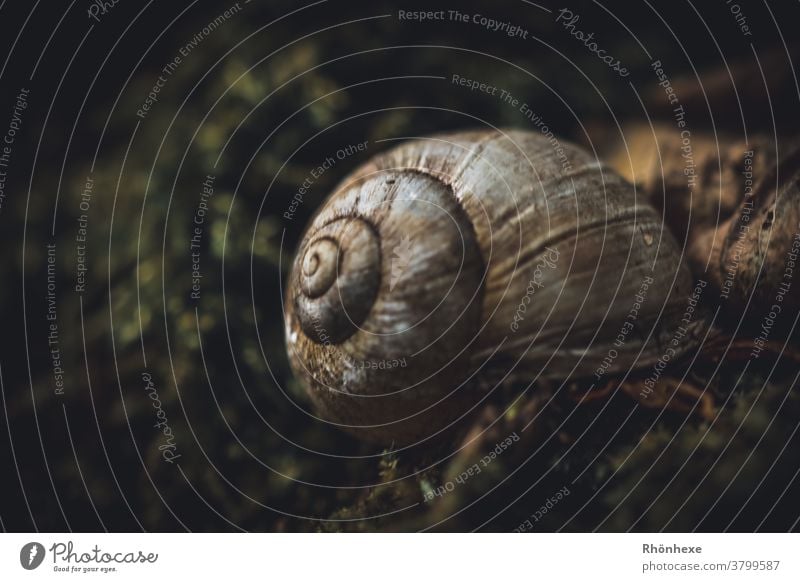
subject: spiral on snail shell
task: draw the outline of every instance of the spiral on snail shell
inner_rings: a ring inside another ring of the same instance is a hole
[[[529,132],[492,130],[455,133],[410,141],[379,155],[344,179],[314,216],[300,244],[287,285],[285,312],[288,353],[293,370],[305,385],[316,409],[324,419],[373,442],[407,444],[440,432],[475,406],[485,395],[478,382],[489,370],[524,379],[526,384],[540,376],[559,379],[589,377],[601,366],[607,374],[656,362],[680,324],[693,281],[676,243],[652,206],[637,197],[631,186],[585,151],[566,142],[555,147],[546,136]],[[691,345],[685,341],[675,354]]]

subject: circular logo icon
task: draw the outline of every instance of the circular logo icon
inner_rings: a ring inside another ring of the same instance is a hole
[[[29,542],[23,546],[20,552],[20,562],[23,568],[27,570],[32,570],[40,566],[44,559],[45,555],[45,549],[43,545],[37,542]]]

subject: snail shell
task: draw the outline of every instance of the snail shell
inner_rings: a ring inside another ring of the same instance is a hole
[[[369,440],[389,444],[410,443],[440,431],[485,397],[476,379],[513,374],[528,383],[540,376],[551,378],[588,377],[601,367],[606,374],[655,364],[680,326],[693,283],[675,242],[650,204],[636,198],[631,186],[578,147],[526,131],[472,131],[411,141],[376,157],[344,180],[315,215],[300,245],[288,283],[285,305],[288,355],[295,374],[303,381],[317,410],[325,419]],[[677,355],[692,346],[691,333],[672,352]],[[631,324],[621,342],[620,333],[627,320]]]

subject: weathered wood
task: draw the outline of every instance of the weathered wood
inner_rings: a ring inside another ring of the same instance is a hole
[[[678,239],[686,242],[686,257],[694,274],[709,281],[733,313],[740,313],[750,305],[775,302],[782,284],[790,284],[785,293],[780,293],[780,303],[793,313],[800,307],[800,285],[792,284],[800,241],[800,151],[795,140],[775,140],[761,134],[751,135],[748,140],[730,135],[695,132],[687,141],[676,127],[665,123],[654,126],[634,125],[623,128],[628,147],[620,146],[606,156],[611,165],[638,188],[657,208],[662,208],[670,228]],[[754,311],[755,318],[762,318],[764,313]],[[687,176],[686,170],[691,167],[692,174]]]

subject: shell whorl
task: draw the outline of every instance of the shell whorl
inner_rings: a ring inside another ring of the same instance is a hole
[[[380,281],[380,244],[378,236],[370,224],[360,218],[342,218],[326,224],[318,230],[301,251],[300,267],[297,271],[295,310],[303,332],[313,341],[322,345],[326,340],[336,344],[340,343],[355,332],[367,316],[375,300]]]
[[[369,438],[415,438],[417,423],[431,412],[438,401],[450,398],[440,390],[444,384],[457,388],[469,371],[465,338],[474,338],[479,326],[485,268],[472,226],[450,187],[438,177],[393,166],[364,172],[345,181],[318,212],[300,245],[289,282],[286,318],[290,359],[295,372],[306,381],[313,400],[328,418],[353,430],[366,424]]]

